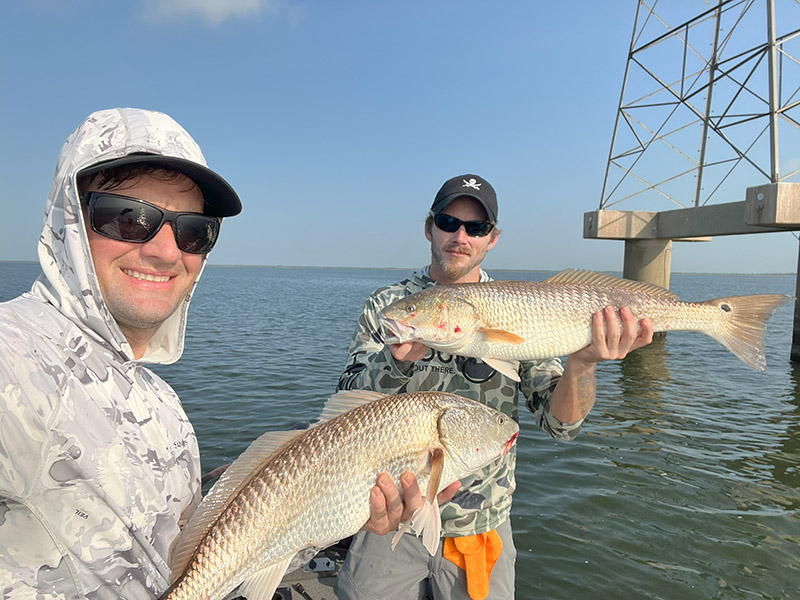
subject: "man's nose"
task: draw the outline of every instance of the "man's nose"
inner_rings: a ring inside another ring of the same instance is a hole
[[[165,262],[173,262],[179,259],[181,255],[181,251],[177,246],[174,229],[174,224],[170,222],[165,222],[155,236],[151,239],[143,244],[142,251],[145,255],[160,259]]]
[[[467,233],[464,224],[461,224],[454,234],[455,238],[461,243],[466,243],[470,240],[470,236]]]

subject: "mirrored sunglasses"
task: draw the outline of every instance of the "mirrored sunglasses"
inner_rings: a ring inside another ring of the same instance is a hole
[[[115,240],[136,243],[143,243],[152,239],[166,222],[172,222],[176,245],[181,251],[196,254],[206,254],[213,248],[219,234],[220,218],[199,213],[170,211],[139,199],[105,192],[85,192],[80,196],[88,208],[88,215],[91,229],[101,235]]]
[[[450,233],[456,232],[463,224],[467,236],[474,237],[483,237],[489,234],[494,228],[494,223],[483,221],[463,221],[455,217],[443,213],[433,214],[433,220],[436,227],[443,231]]]

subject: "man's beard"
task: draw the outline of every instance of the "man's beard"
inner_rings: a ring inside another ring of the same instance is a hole
[[[480,263],[480,259],[474,255],[471,249],[458,246],[451,246],[434,252],[433,256],[438,264],[440,270],[448,280],[457,281],[466,275]],[[453,250],[462,252],[467,256],[455,259],[446,252]]]

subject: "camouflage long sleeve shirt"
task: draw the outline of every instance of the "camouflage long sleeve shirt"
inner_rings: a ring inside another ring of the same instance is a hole
[[[0,579],[0,597],[10,600],[35,599],[152,600],[169,585],[168,553],[171,542],[178,536],[181,517],[192,512],[200,499],[200,459],[195,433],[174,391],[149,369],[108,351],[51,306],[27,294],[0,306]]]
[[[339,381],[339,389],[364,389],[387,393],[397,393],[421,391],[445,391],[478,401],[503,412],[518,421],[518,396],[521,391],[538,425],[550,436],[565,440],[574,439],[583,421],[564,425],[550,412],[550,399],[564,369],[558,358],[538,363],[521,363],[520,368],[520,384],[496,371],[478,359],[452,355],[431,349],[421,361],[410,363],[396,361],[385,343],[379,320],[381,310],[396,300],[436,284],[427,274],[427,268],[407,279],[375,291],[367,298],[353,338],[347,363]],[[462,487],[453,499],[440,507],[443,536],[455,537],[487,532],[494,529],[509,517],[515,484],[516,449],[462,482]],[[483,280],[490,280],[486,274],[482,273]]]
[[[77,176],[85,168],[135,152],[164,155],[205,165],[200,149],[179,125],[162,113],[132,109],[114,109],[95,112],[68,138],[59,156],[38,246],[43,274],[28,293],[0,305],[0,596],[5,600],[154,600],[169,586],[168,549],[179,533],[181,521],[188,518],[200,500],[200,461],[196,435],[174,391],[145,365],[173,363],[182,354],[190,295],[156,330],[143,356],[138,361],[104,300],[94,268],[77,189]]]

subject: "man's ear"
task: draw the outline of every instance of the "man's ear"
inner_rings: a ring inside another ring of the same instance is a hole
[[[494,236],[487,246],[487,251],[493,248],[496,244],[500,236],[501,231],[497,230],[492,234]]]

